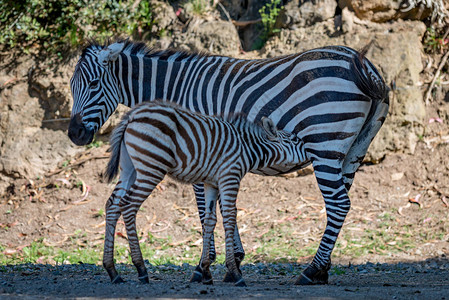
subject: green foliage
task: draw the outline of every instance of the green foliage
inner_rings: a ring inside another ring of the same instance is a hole
[[[135,1],[95,0],[0,0],[0,39],[0,43],[8,48],[18,47],[22,50],[27,51],[32,47],[38,46],[50,52],[59,54],[69,47],[77,47],[87,38],[103,39],[112,35],[124,34],[129,35],[138,34],[142,31],[151,30],[153,18],[149,1],[140,1],[138,5],[134,8]]]
[[[272,36],[281,30],[275,27],[277,18],[280,12],[284,8],[281,4],[281,0],[271,0],[271,2],[264,5],[259,11],[261,16],[261,20],[263,25],[263,30],[261,36],[260,36],[264,44],[268,38]]]
[[[98,148],[102,146],[104,144],[103,141],[94,139],[91,144],[86,145],[86,148],[89,149],[94,148]]]
[[[433,27],[429,27],[426,32],[425,35],[423,45],[424,43],[424,48],[427,53],[443,53],[445,49],[449,49],[449,37],[445,37],[443,36],[444,32],[440,32],[436,31]]]

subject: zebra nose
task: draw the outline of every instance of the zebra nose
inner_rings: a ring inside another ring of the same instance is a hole
[[[90,143],[92,139],[93,135],[85,126],[81,120],[81,118],[78,114],[74,116],[71,119],[68,130],[68,135],[71,141],[77,145],[85,145]]]
[[[85,132],[85,130],[83,126],[82,126],[78,128],[77,135],[78,138],[82,138],[84,136]]]

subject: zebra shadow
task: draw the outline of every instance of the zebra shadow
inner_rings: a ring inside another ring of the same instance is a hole
[[[108,275],[101,265],[79,263],[58,265],[40,264],[0,265],[0,298],[47,297],[67,298],[80,297],[152,297],[190,298],[195,297],[233,297],[237,295],[241,297],[264,297],[271,296],[279,298],[310,297],[351,298],[365,296],[369,298],[387,298],[392,295],[396,298],[407,298],[416,296],[443,299],[449,295],[449,259],[443,256],[417,261],[400,261],[393,263],[376,263],[368,262],[360,264],[333,264],[329,273],[329,284],[318,286],[294,286],[295,279],[308,265],[294,262],[274,263],[249,263],[242,265],[242,271],[249,286],[245,288],[239,288],[219,280],[226,273],[226,267],[222,264],[214,264],[211,269],[215,281],[213,287],[195,283],[189,283],[190,276],[196,266],[185,263],[181,265],[167,264],[153,265],[146,261],[146,265],[150,276],[150,284],[140,284],[135,277],[135,267],[131,264],[116,264],[126,283],[115,285],[111,284]]]

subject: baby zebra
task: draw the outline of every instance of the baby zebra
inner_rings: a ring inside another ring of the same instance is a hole
[[[295,168],[303,162],[309,160],[304,151],[303,142],[293,134],[277,130],[271,120],[267,118],[262,119],[262,127],[249,122],[244,117],[234,116],[226,118],[207,116],[186,110],[172,103],[157,101],[141,103],[126,114],[112,134],[111,141],[112,154],[105,175],[109,182],[117,175],[120,164],[121,171],[119,181],[106,205],[106,231],[103,264],[113,283],[122,282],[114,266],[113,255],[115,224],[122,213],[127,231],[132,260],[139,273],[139,279],[145,283],[149,282],[141,252],[136,231],[136,215],[141,205],[166,174],[184,183],[205,183],[206,215],[203,234],[203,250],[200,264],[204,284],[212,284],[212,277],[209,268],[211,262],[209,254],[211,238],[216,224],[216,205],[217,197],[221,197],[226,249],[226,266],[236,286],[246,286],[235,260],[234,255],[233,238],[236,219],[236,199],[241,179],[247,172],[274,166],[287,171]]]

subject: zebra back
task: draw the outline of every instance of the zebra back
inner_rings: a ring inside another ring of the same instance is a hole
[[[194,143],[201,143],[205,140],[205,136],[211,136],[216,135],[215,139],[232,141],[227,148],[221,148],[215,153],[209,153],[211,149],[203,149],[208,160],[203,162],[208,165],[212,160],[221,161],[223,157],[237,155],[243,163],[244,172],[261,167],[277,167],[285,170],[290,169],[307,160],[302,141],[293,134],[283,131],[278,131],[270,119],[264,118],[261,126],[251,122],[240,114],[233,114],[229,116],[209,116],[186,110],[173,103],[156,100],[138,105],[123,116],[122,120],[111,135],[110,145],[111,156],[104,175],[109,183],[115,178],[119,171],[121,147],[128,126],[132,121],[154,123],[160,130],[160,120],[153,120],[150,112],[155,112],[155,119],[159,113],[172,120],[176,120],[180,114],[183,120],[192,131],[192,134],[197,138],[182,136],[189,133],[182,129],[182,125],[175,122],[173,134],[170,138],[175,141],[177,136]],[[185,153],[202,147],[192,147],[186,144],[179,149]],[[192,165],[192,161],[183,161],[182,166]],[[194,159],[198,159],[197,153],[190,153]],[[169,156],[179,152],[171,149]],[[135,142],[139,143],[139,139],[146,139],[141,135]],[[162,113],[161,108],[169,108]],[[152,132],[146,132],[150,137]],[[211,168],[216,168],[216,165],[211,165]],[[232,165],[233,162],[225,162]],[[179,148],[177,144],[174,148]]]

